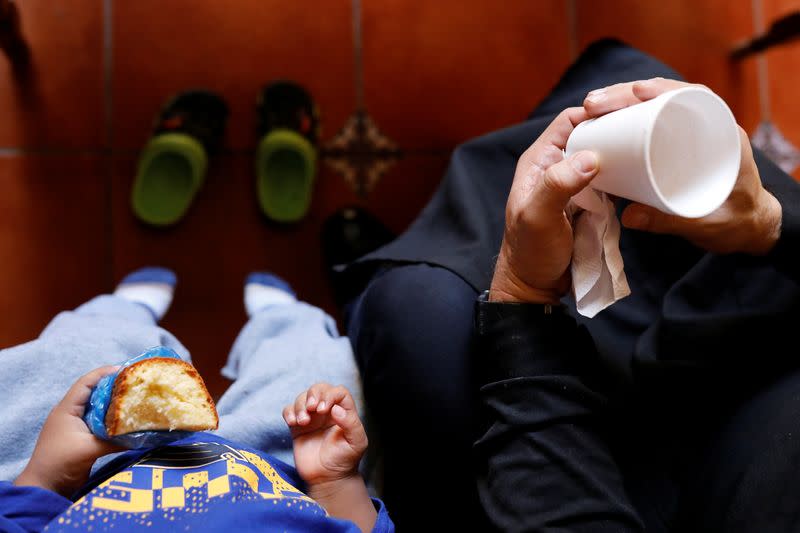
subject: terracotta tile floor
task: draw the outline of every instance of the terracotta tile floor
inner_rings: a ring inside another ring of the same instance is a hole
[[[707,85],[727,101],[742,126],[751,132],[758,120],[756,72],[753,59],[734,65],[728,59],[729,52],[735,43],[752,36],[754,32],[750,0],[671,0],[667,2],[644,2],[637,0],[608,0],[601,2],[590,0],[577,0],[577,33],[580,47],[584,47],[594,40],[606,36],[616,37],[632,44],[669,64],[688,80]]]
[[[464,140],[521,121],[553,86],[570,61],[565,1],[559,0],[507,0],[501,3],[491,0],[443,0],[432,2],[400,0],[388,0],[379,2],[364,1],[364,83],[366,108],[382,128],[405,149],[448,149]]]
[[[108,291],[129,270],[147,264],[163,264],[177,270],[180,277],[175,303],[163,323],[187,345],[215,395],[227,386],[217,371],[244,320],[241,294],[243,277],[252,269],[270,269],[287,278],[303,298],[336,314],[322,269],[318,240],[322,220],[344,204],[366,205],[398,233],[411,222],[438,185],[453,147],[467,138],[519,121],[545,95],[579,49],[600,36],[617,36],[669,62],[688,78],[708,84],[727,99],[748,132],[760,121],[755,59],[731,64],[726,55],[733,44],[755,32],[751,0],[679,0],[655,3],[626,0],[407,1],[362,2],[360,48],[355,40],[351,0],[324,0],[314,3],[244,0],[235,4],[197,0],[154,1],[76,0],[67,4],[26,0],[20,4],[23,32],[33,52],[35,77],[25,83],[13,76],[5,58],[0,58],[0,305],[0,345],[9,346],[35,337],[57,311],[74,307],[98,292]],[[323,141],[332,138],[356,106],[360,87],[364,106],[383,132],[397,143],[405,155],[364,198],[357,196],[338,174],[322,165],[309,217],[295,227],[281,228],[264,222],[255,204],[252,164],[255,94],[263,83],[276,78],[291,78],[309,87],[323,114]],[[148,137],[154,115],[164,100],[180,89],[199,86],[213,89],[224,95],[232,110],[223,153],[213,160],[207,181],[186,218],[175,228],[158,231],[140,225],[129,211],[129,193],[139,148]],[[772,115],[790,141],[800,145],[800,107],[792,96],[799,44],[767,53]],[[789,0],[756,0],[767,22],[796,5]]]
[[[234,3],[190,0],[139,0],[132,2],[113,2],[113,97],[114,147],[138,149],[149,134],[154,115],[167,96],[189,87],[204,87],[220,93],[230,105],[231,113],[226,139],[227,146],[237,149],[252,148],[255,144],[255,108],[257,91],[266,83],[277,78],[292,79],[306,86],[314,96],[322,111],[326,133],[331,134],[340,127],[352,109],[354,84],[350,3],[346,0],[327,0],[316,3],[317,9],[309,9],[307,3],[272,0],[238,0]]]
[[[768,72],[768,78],[769,96],[768,103],[771,120],[794,146],[800,146],[800,105],[798,105],[797,90],[794,82],[800,82],[800,73],[797,67],[800,57],[800,49],[796,42],[780,46],[770,50],[764,55]],[[767,25],[773,20],[794,11],[800,10],[800,2],[788,0],[764,0],[763,12],[764,20]],[[792,174],[800,180],[800,168]]]
[[[107,158],[95,155],[14,155],[0,157],[0,263],[2,270],[0,277],[0,336],[3,346],[14,345],[35,338],[52,317],[61,310],[72,308],[107,288],[111,281],[108,225],[110,212],[106,174]]]
[[[32,70],[29,79],[20,79],[12,74],[12,69],[4,57],[0,59],[0,147],[33,148],[50,147],[68,149],[101,147],[105,141],[104,80],[103,2],[99,0],[78,0],[55,4],[47,0],[26,0],[18,2],[24,34],[32,52]]]

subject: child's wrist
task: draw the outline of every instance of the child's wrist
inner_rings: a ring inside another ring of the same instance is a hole
[[[18,477],[14,480],[14,485],[19,486],[32,486],[55,492],[59,492],[48,480],[40,476],[28,465]]]
[[[370,497],[365,483],[362,477],[357,471],[349,476],[309,485],[308,490],[308,495],[324,508],[330,516],[347,520],[354,522],[362,532],[372,531],[377,518],[377,511]]]
[[[307,483],[308,495],[313,499],[317,501],[327,500],[343,492],[349,492],[354,489],[359,490],[367,488],[363,478],[357,470],[338,478]]]

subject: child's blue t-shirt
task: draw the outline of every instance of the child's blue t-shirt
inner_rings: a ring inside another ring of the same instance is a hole
[[[149,531],[243,531],[359,532],[355,523],[330,517],[323,508],[303,492],[303,483],[293,468],[261,452],[240,446],[209,433],[199,433],[161,448],[127,452],[96,473],[74,502],[49,491],[33,487],[17,487],[7,482],[0,482],[0,531],[18,532],[29,531],[106,531],[117,532],[145,529]],[[379,515],[373,531],[393,531],[394,527],[382,503],[373,499]]]

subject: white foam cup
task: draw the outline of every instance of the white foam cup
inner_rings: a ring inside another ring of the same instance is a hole
[[[709,90],[698,87],[686,87],[664,93],[653,99],[579,124],[568,139],[565,152],[568,157],[581,150],[591,150],[597,154],[599,170],[591,185],[595,189],[651,206],[668,213],[690,218],[702,217],[717,209],[728,197],[736,182],[740,164],[741,148],[738,128],[733,114],[721,98]]]

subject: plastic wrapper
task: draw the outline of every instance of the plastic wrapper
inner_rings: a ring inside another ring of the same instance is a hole
[[[166,430],[134,432],[109,438],[106,430],[105,419],[111,400],[115,381],[118,375],[127,367],[146,359],[155,358],[168,358],[183,359],[170,348],[159,346],[150,349],[139,355],[124,362],[117,372],[106,376],[101,379],[93,390],[87,404],[83,418],[92,433],[100,438],[131,449],[160,446],[189,436],[193,432],[185,431],[170,431]]]

